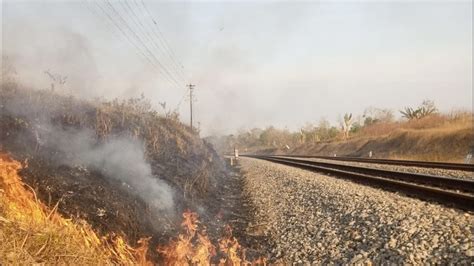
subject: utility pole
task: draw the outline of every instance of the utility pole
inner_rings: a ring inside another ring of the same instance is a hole
[[[190,111],[190,125],[192,131],[193,129],[193,90],[195,86],[196,85],[190,84],[186,86],[189,88]]]

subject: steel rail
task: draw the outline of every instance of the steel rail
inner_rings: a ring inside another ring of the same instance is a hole
[[[243,155],[243,157],[248,157],[266,160],[277,163],[300,168],[307,170],[325,173],[362,183],[382,188],[382,189],[400,192],[419,198],[432,200],[445,205],[452,206],[462,209],[474,211],[474,195],[469,193],[464,193],[451,190],[448,190],[423,184],[415,183],[407,179],[401,180],[374,175],[374,173],[364,173],[351,170],[350,167],[342,169],[328,165],[324,166],[316,164],[318,162],[285,158],[280,158],[268,156]]]
[[[436,168],[454,170],[469,171],[474,172],[474,164],[458,163],[437,162],[421,161],[406,160],[384,159],[361,158],[357,157],[345,157],[347,156],[339,157],[326,156],[304,155],[273,155],[276,156],[294,157],[305,158],[312,158],[332,160],[343,161],[356,162],[369,163],[384,164],[393,165],[410,166],[428,168]]]
[[[334,163],[314,161],[309,161],[304,159],[288,158],[277,156],[268,156],[272,158],[279,158],[296,161],[297,162],[303,162],[317,166],[326,167],[346,171],[348,171],[377,176],[383,177],[391,179],[415,183],[426,185],[452,189],[474,193],[474,180],[470,180],[440,176],[431,175],[396,171],[372,168],[362,166],[346,165]]]

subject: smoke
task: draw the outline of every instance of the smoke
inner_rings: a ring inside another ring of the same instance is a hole
[[[72,20],[65,23],[59,23],[66,15],[59,12],[72,11],[75,4],[62,3],[57,6],[47,3],[48,8],[42,7],[41,4],[29,3],[16,4],[12,2],[6,5],[2,28],[4,37],[2,44],[2,57],[7,57],[17,70],[17,75],[25,86],[37,89],[51,88],[54,82],[46,72],[67,78],[65,83],[61,86],[54,85],[56,90],[82,98],[88,99],[101,98],[124,98],[135,97],[146,91],[145,87],[156,80],[156,73],[151,73],[135,54],[123,41],[116,41],[116,37],[109,32],[91,33],[91,28],[98,25],[103,27],[103,21],[97,18],[93,21],[86,19],[79,21]],[[22,11],[21,6],[44,11],[49,10],[54,16],[48,17],[43,14],[32,13],[24,17],[18,16]],[[86,8],[81,14],[88,14]]]
[[[162,210],[171,210],[173,206],[173,193],[171,187],[161,180],[153,175],[150,164],[146,161],[144,146],[142,142],[125,136],[108,138],[104,143],[97,143],[94,132],[88,129],[76,130],[62,130],[57,127],[53,127],[55,128],[42,130],[39,134],[39,138],[47,138],[43,140],[46,147],[52,147],[66,155],[54,159],[66,165],[73,166],[82,165],[94,169],[99,170],[107,177],[121,181],[123,185],[128,185],[131,191],[147,202],[153,209]]]
[[[174,206],[173,189],[164,181],[152,174],[151,166],[145,155],[145,146],[143,142],[125,135],[111,136],[104,140],[98,140],[95,131],[89,128],[81,128],[65,127],[51,123],[52,119],[61,113],[62,103],[57,103],[58,99],[52,98],[49,102],[44,100],[35,104],[26,104],[30,101],[21,92],[8,99],[0,109],[16,117],[27,119],[35,141],[38,145],[38,151],[46,156],[50,156],[50,160],[60,165],[67,165],[73,167],[81,166],[91,170],[99,171],[107,178],[120,181],[125,188],[145,201],[155,211],[167,211],[171,215]],[[88,112],[87,107],[75,106],[73,111],[78,114]],[[25,135],[17,135],[17,141],[28,143]]]
[[[317,121],[322,115],[332,122],[337,122],[337,115],[349,110],[354,113],[361,113],[369,104],[393,109],[416,104],[429,96],[445,110],[454,107],[472,108],[472,4],[420,3],[401,4],[396,1],[379,5],[368,3],[328,3],[312,1],[267,3],[240,1],[226,4],[198,1],[146,1],[151,13],[155,15],[165,37],[185,68],[186,81],[197,85],[194,118],[202,124],[201,135],[224,133],[229,134],[239,128],[265,127],[271,125],[295,130],[307,122]],[[179,106],[183,120],[189,120],[187,106],[179,103],[185,90],[184,83],[178,88],[166,82],[166,75],[149,65],[138,50],[112,25],[93,1],[3,1],[3,52],[15,60],[19,76],[34,88],[49,88],[51,82],[43,71],[48,70],[68,77],[64,89],[79,97],[120,98],[136,97],[143,92],[155,106],[164,101],[174,108]],[[128,17],[117,1],[111,1],[146,43],[147,39],[133,17]],[[172,72],[172,65],[165,52],[156,50],[157,58]],[[146,23],[148,14],[137,8],[137,15]],[[385,97],[396,93],[397,97]]]

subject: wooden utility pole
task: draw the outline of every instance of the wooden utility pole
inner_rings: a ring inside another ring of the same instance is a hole
[[[192,131],[193,129],[193,90],[195,86],[196,85],[190,84],[186,86],[190,89],[189,90],[190,112],[190,125]]]

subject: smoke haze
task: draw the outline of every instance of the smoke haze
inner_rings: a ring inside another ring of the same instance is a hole
[[[228,3],[206,2],[147,2],[150,12],[185,68],[186,82],[196,84],[195,120],[200,122],[203,135],[233,132],[238,129],[272,125],[294,129],[325,116],[333,124],[342,113],[349,112],[360,115],[367,106],[390,108],[396,111],[406,106],[415,106],[427,98],[435,101],[441,111],[448,111],[454,108],[472,109],[472,1],[405,2],[399,1],[378,3],[369,1],[337,2],[240,2]],[[188,121],[188,106],[182,100],[186,90],[184,81],[177,87],[167,82],[162,73],[150,67],[92,1],[3,1],[3,55],[7,55],[14,63],[20,80],[34,88],[49,88],[51,81],[44,73],[45,69],[68,77],[64,90],[82,97],[121,98],[145,94],[157,107],[159,102],[166,102],[169,109],[179,109],[183,121]],[[120,2],[112,1],[116,8],[138,33],[140,28]],[[131,6],[151,27],[155,25],[141,6]],[[156,51],[158,59],[171,69],[172,64],[161,51]]]
[[[173,208],[173,196],[172,189],[163,181],[152,175],[150,164],[145,161],[143,144],[138,141],[124,137],[114,137],[105,141],[105,143],[96,144],[95,135],[91,130],[73,131],[62,131],[55,127],[47,136],[46,145],[50,144],[55,146],[59,150],[66,154],[72,154],[71,158],[62,158],[62,163],[71,166],[84,165],[90,168],[99,170],[108,177],[119,180],[129,186],[133,187],[133,192],[155,209],[171,211]]]
[[[25,105],[24,101],[29,101],[21,95],[12,99],[6,103],[4,107],[7,112],[17,117],[26,118],[34,133],[39,151],[54,151],[51,160],[61,165],[67,165],[72,167],[83,166],[90,170],[96,170],[102,173],[105,177],[119,181],[136,195],[148,203],[153,210],[166,211],[173,215],[173,189],[164,181],[152,174],[151,165],[146,161],[144,144],[139,140],[126,136],[110,136],[106,140],[98,141],[96,132],[88,128],[78,129],[70,127],[63,127],[52,124],[51,119],[60,113],[62,104],[68,103],[37,105]],[[16,136],[20,142],[24,136]],[[77,114],[85,111],[78,110]]]

